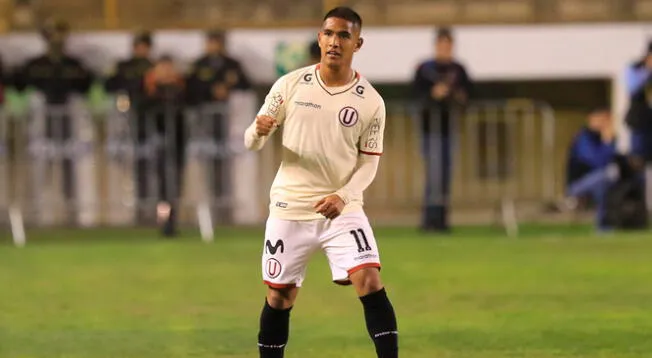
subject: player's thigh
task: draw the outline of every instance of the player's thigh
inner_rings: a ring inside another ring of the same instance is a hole
[[[273,288],[280,289],[294,287],[300,287],[304,279],[307,265],[311,255],[319,248],[319,241],[316,232],[316,223],[309,221],[293,221],[274,218],[268,218],[266,226],[262,260],[262,274],[264,283]]]
[[[373,230],[364,212],[355,212],[342,215],[332,221],[330,226],[322,238],[322,247],[328,259],[331,269],[334,281],[340,283],[349,283],[349,276],[358,271],[365,268],[380,268],[380,256]]]

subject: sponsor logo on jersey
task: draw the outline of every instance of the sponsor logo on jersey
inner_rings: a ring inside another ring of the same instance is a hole
[[[317,109],[321,109],[322,107],[321,105],[310,102],[299,101],[295,101],[294,104],[298,106],[307,107]]]
[[[288,204],[285,202],[276,202],[275,206],[281,208],[287,208]]]
[[[302,77],[302,81],[300,81],[300,84],[312,84],[313,74],[311,73],[307,73]]]
[[[273,93],[271,96],[270,102],[267,108],[267,115],[274,118],[279,114],[280,108],[283,102],[282,94],[278,93]]]
[[[361,85],[357,85],[359,86],[356,86],[353,93],[359,97],[364,98],[362,99],[366,98],[363,96],[365,91],[365,87]]]
[[[277,260],[273,258],[269,258],[266,262],[265,264],[265,268],[267,276],[272,279],[276,278],[280,275],[282,270],[282,266],[280,262]]]
[[[375,118],[370,127],[367,138],[363,146],[367,149],[378,149],[378,139],[381,131],[380,118]]]
[[[359,116],[358,112],[355,108],[348,106],[341,109],[338,114],[338,118],[341,124],[346,127],[351,127],[355,125],[358,121]]]

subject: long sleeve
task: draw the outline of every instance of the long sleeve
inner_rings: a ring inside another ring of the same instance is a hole
[[[354,172],[348,182],[340,189],[335,193],[341,197],[344,202],[348,204],[353,197],[361,197],[362,194],[373,181],[376,175],[380,160],[384,147],[384,136],[386,113],[385,104],[381,103],[374,115],[374,117],[369,125],[360,137],[359,152]]]
[[[269,138],[277,129],[272,129],[272,132],[268,136],[260,137],[256,132],[256,120],[246,129],[244,136],[244,142],[245,146],[248,150],[257,151],[263,148],[263,147]]]
[[[356,168],[353,174],[347,184],[335,193],[347,204],[349,203],[352,197],[360,196],[371,184],[375,178],[379,166],[380,156],[376,155],[372,155],[360,154],[358,157]]]
[[[281,125],[285,119],[286,111],[286,103],[287,95],[286,90],[285,77],[281,77],[274,84],[267,95],[263,104],[258,112],[258,116],[265,115],[276,119],[278,124]],[[270,134],[264,137],[258,136],[256,132],[256,119],[246,130],[244,136],[244,143],[246,148],[250,150],[261,150],[269,137],[275,132],[277,128],[274,128]]]

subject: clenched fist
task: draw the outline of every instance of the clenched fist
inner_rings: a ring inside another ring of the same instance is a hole
[[[260,115],[256,117],[256,134],[261,137],[267,136],[271,133],[274,128],[278,127],[278,122],[273,118],[269,116],[264,115]]]
[[[340,196],[336,194],[332,194],[319,201],[315,206],[316,212],[320,214],[329,219],[333,219],[339,216],[344,208],[345,207],[345,203]]]

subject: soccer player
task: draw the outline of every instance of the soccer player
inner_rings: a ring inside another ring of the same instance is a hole
[[[277,129],[282,128],[283,157],[270,191],[270,213],[266,226],[262,268],[263,281],[268,287],[265,304],[261,314],[258,344],[261,358],[283,357],[289,334],[290,313],[305,275],[307,263],[314,252],[321,249],[328,257],[334,283],[354,286],[363,306],[368,332],[374,342],[378,358],[398,358],[398,340],[395,313],[381,281],[379,254],[372,229],[363,210],[363,192],[374,179],[382,152],[385,115],[384,101],[369,82],[352,69],[352,57],[362,46],[360,16],[350,8],[338,7],[326,13],[318,38],[321,51],[321,63],[294,71],[280,78],[272,87],[254,123],[245,132],[245,146],[251,150],[259,150]]]

